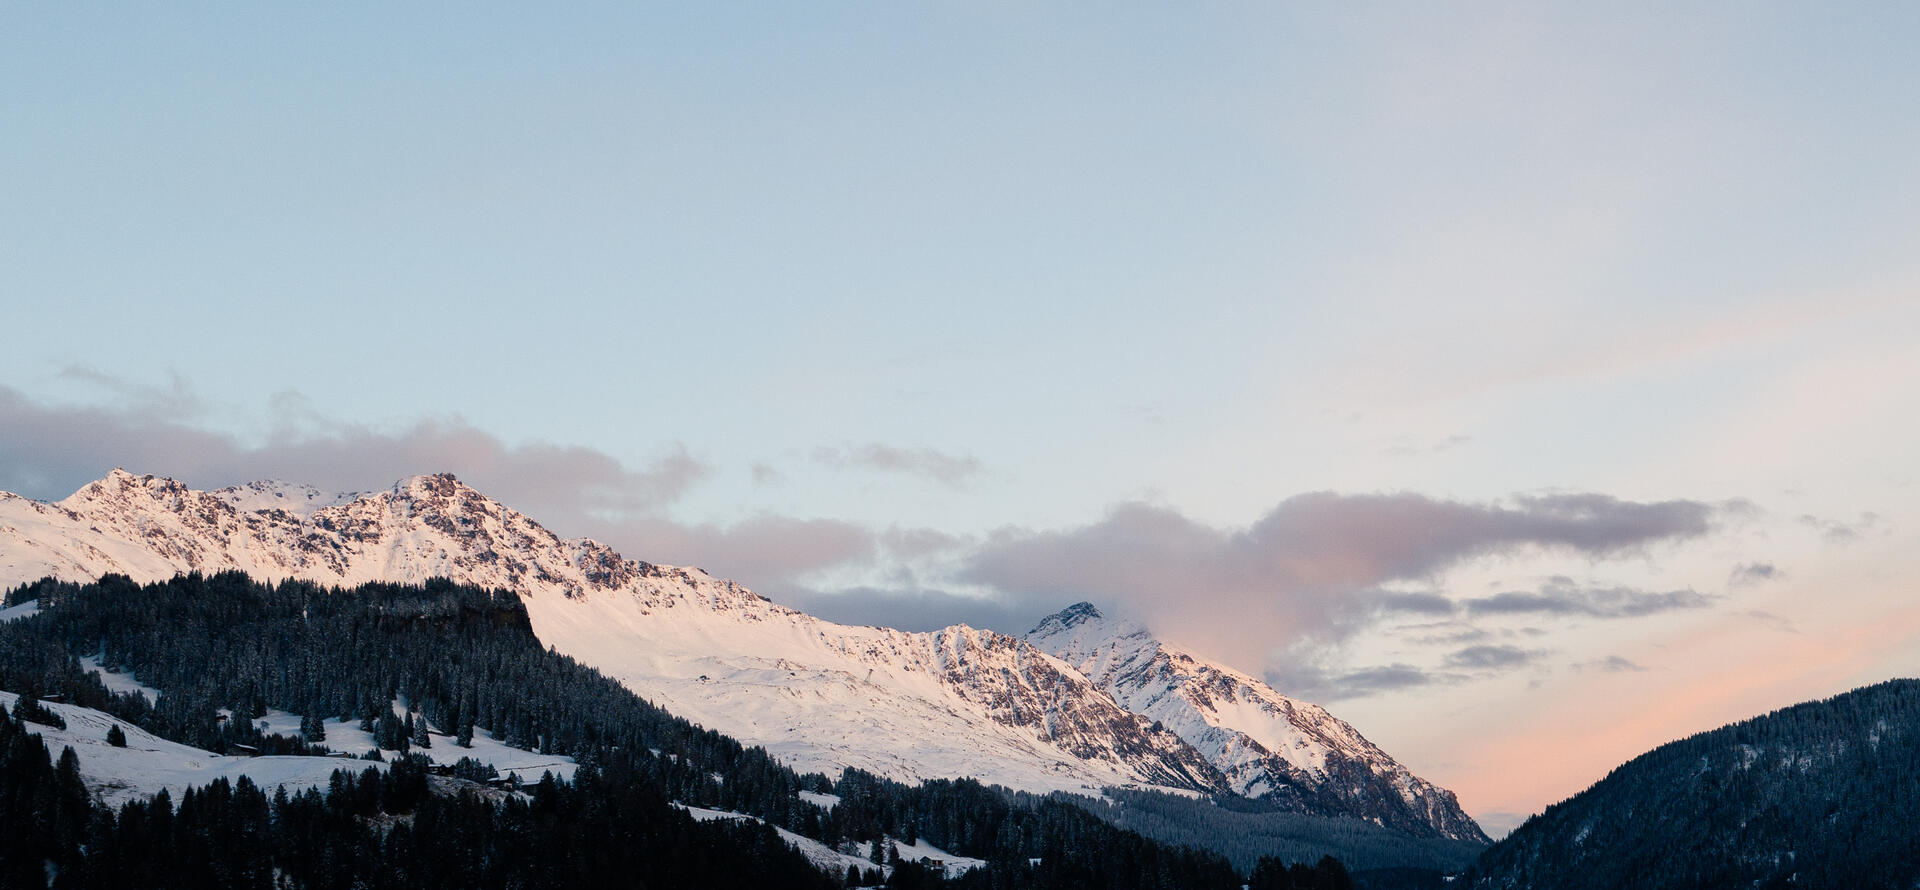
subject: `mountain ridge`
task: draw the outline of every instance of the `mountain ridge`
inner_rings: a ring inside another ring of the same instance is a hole
[[[171,479],[117,470],[53,504],[0,493],[0,584],[18,584],[44,576],[87,581],[108,570],[151,581],[181,572],[235,569],[263,579],[295,578],[343,586],[370,581],[420,582],[436,577],[519,592],[539,638],[681,716],[761,746],[802,770],[833,771],[848,765],[906,781],[964,776],[1035,791],[1143,787],[1212,795],[1236,790],[1219,761],[1092,681],[1079,666],[1022,638],[958,625],[927,633],[831,624],[699,570],[631,560],[593,539],[566,539],[446,474],[411,476],[379,491],[335,495],[291,482],[263,481],[204,493]],[[1444,835],[1451,824],[1443,817],[1430,827]]]
[[[1138,784],[1201,793],[1224,791],[1224,779],[1184,742],[1121,708],[1068,666],[1006,635],[959,626],[924,634],[825,623],[700,570],[629,560],[593,539],[566,539],[446,474],[411,476],[382,491],[336,497],[290,483],[268,482],[204,492],[165,477],[139,476],[118,469],[57,503],[0,497],[0,583],[18,584],[46,575],[83,582],[112,571],[146,582],[189,571],[238,570],[266,580],[293,578],[343,586],[374,581],[418,583],[434,577],[519,592],[539,637],[677,714],[759,745],[805,770],[835,771],[847,765],[910,781],[965,776],[1043,792]]]

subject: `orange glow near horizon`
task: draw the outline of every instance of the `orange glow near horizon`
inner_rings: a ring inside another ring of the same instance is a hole
[[[1670,641],[1669,648],[1692,653],[1693,670],[1672,672],[1670,683],[1656,688],[1644,703],[1618,718],[1623,709],[1606,706],[1606,697],[1620,695],[1616,675],[1586,675],[1566,682],[1564,694],[1509,733],[1489,733],[1471,767],[1449,776],[1447,781],[1480,812],[1534,812],[1586,789],[1616,767],[1663,744],[1796,703],[1837,694],[1856,685],[1852,678],[1893,648],[1920,638],[1920,606],[1860,620],[1818,635],[1781,635],[1779,648],[1754,650],[1732,622],[1721,622]]]

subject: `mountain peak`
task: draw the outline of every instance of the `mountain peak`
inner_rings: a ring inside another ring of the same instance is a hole
[[[169,477],[150,475],[136,475],[120,467],[115,467],[107,475],[78,489],[65,500],[83,502],[135,489],[144,489],[156,493],[179,493],[187,491],[187,487]]]
[[[1045,618],[1028,633],[1032,635],[1039,635],[1072,628],[1090,622],[1102,621],[1106,617],[1090,602],[1082,601],[1071,605]]]
[[[1485,835],[1460,808],[1453,794],[1411,773],[1345,723],[1318,706],[1289,699],[1262,680],[1157,639],[1146,627],[1130,620],[1108,619],[1084,601],[1048,617],[1026,636],[1027,641],[1074,666],[1128,709],[1151,718],[1200,751],[1229,780],[1234,792],[1303,812],[1351,816],[1424,837],[1441,837],[1485,843]]]
[[[393,489],[395,493],[420,494],[447,496],[463,491],[478,491],[461,482],[450,472],[439,473],[421,474],[406,477],[396,482]]]

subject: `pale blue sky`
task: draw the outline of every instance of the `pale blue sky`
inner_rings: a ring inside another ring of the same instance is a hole
[[[992,531],[1089,529],[1120,502],[1147,502],[1216,529],[1242,529],[1302,491],[1405,492],[1477,505],[1545,489],[1602,493],[1633,502],[1752,503],[1742,529],[1619,555],[1475,552],[1419,578],[1386,577],[1457,597],[1566,572],[1599,583],[1721,591],[1734,564],[1779,563],[1790,582],[1829,591],[1827,521],[1855,523],[1871,547],[1912,538],[1920,220],[1920,6],[1732,4],[1629,10],[1585,4],[1052,5],[982,4],[642,7],[60,4],[0,5],[0,401],[15,424],[3,484],[40,498],[118,463],[211,487],[248,472],[322,473],[306,446],[386,436],[380,456],[323,464],[340,485],[378,487],[405,473],[450,469],[512,493],[562,532],[602,534],[638,558],[694,561],[817,607],[846,586],[995,597],[967,618],[1013,625],[1061,593],[997,587],[964,568]],[[1661,645],[1653,618],[1634,631],[1557,628],[1525,690],[1497,677],[1377,694],[1348,705],[1366,731],[1408,745],[1436,715],[1523,705],[1584,658]],[[593,476],[615,499],[538,494],[557,471],[526,445],[572,446],[651,481]],[[1482,812],[1546,803],[1548,792],[1484,791],[1464,738],[1427,765]],[[1322,665],[1445,664],[1359,636],[1333,640]],[[1863,621],[1899,604],[1910,561],[1851,605]],[[154,423],[213,437],[238,454],[151,444]],[[1730,711],[1839,684],[1800,679],[1759,687]],[[1920,666],[1909,637],[1847,680]],[[1164,624],[1196,610],[1145,596],[1123,607]],[[1277,648],[1307,632],[1286,618],[1255,619]],[[463,446],[420,434],[423,419],[488,441]],[[1677,732],[1723,715],[1694,708],[1647,732]],[[1789,611],[1726,597],[1713,615]],[[1241,667],[1272,667],[1260,651],[1235,650]],[[868,541],[895,526],[920,545]]]

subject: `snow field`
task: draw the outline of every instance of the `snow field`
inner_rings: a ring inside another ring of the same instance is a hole
[[[280,787],[292,793],[312,787],[326,787],[334,770],[362,771],[369,766],[384,769],[386,764],[340,758],[291,756],[229,757],[168,741],[96,710],[58,703],[42,702],[45,707],[62,717],[67,729],[29,723],[29,730],[41,735],[51,757],[58,759],[63,748],[72,748],[78,756],[82,777],[104,805],[117,808],[132,800],[149,798],[164,789],[177,801],[189,787],[202,787],[222,777],[234,782],[245,775],[270,796]],[[110,727],[120,725],[128,743],[123,749],[112,746],[105,740]],[[19,696],[0,691],[0,704],[13,708]]]

